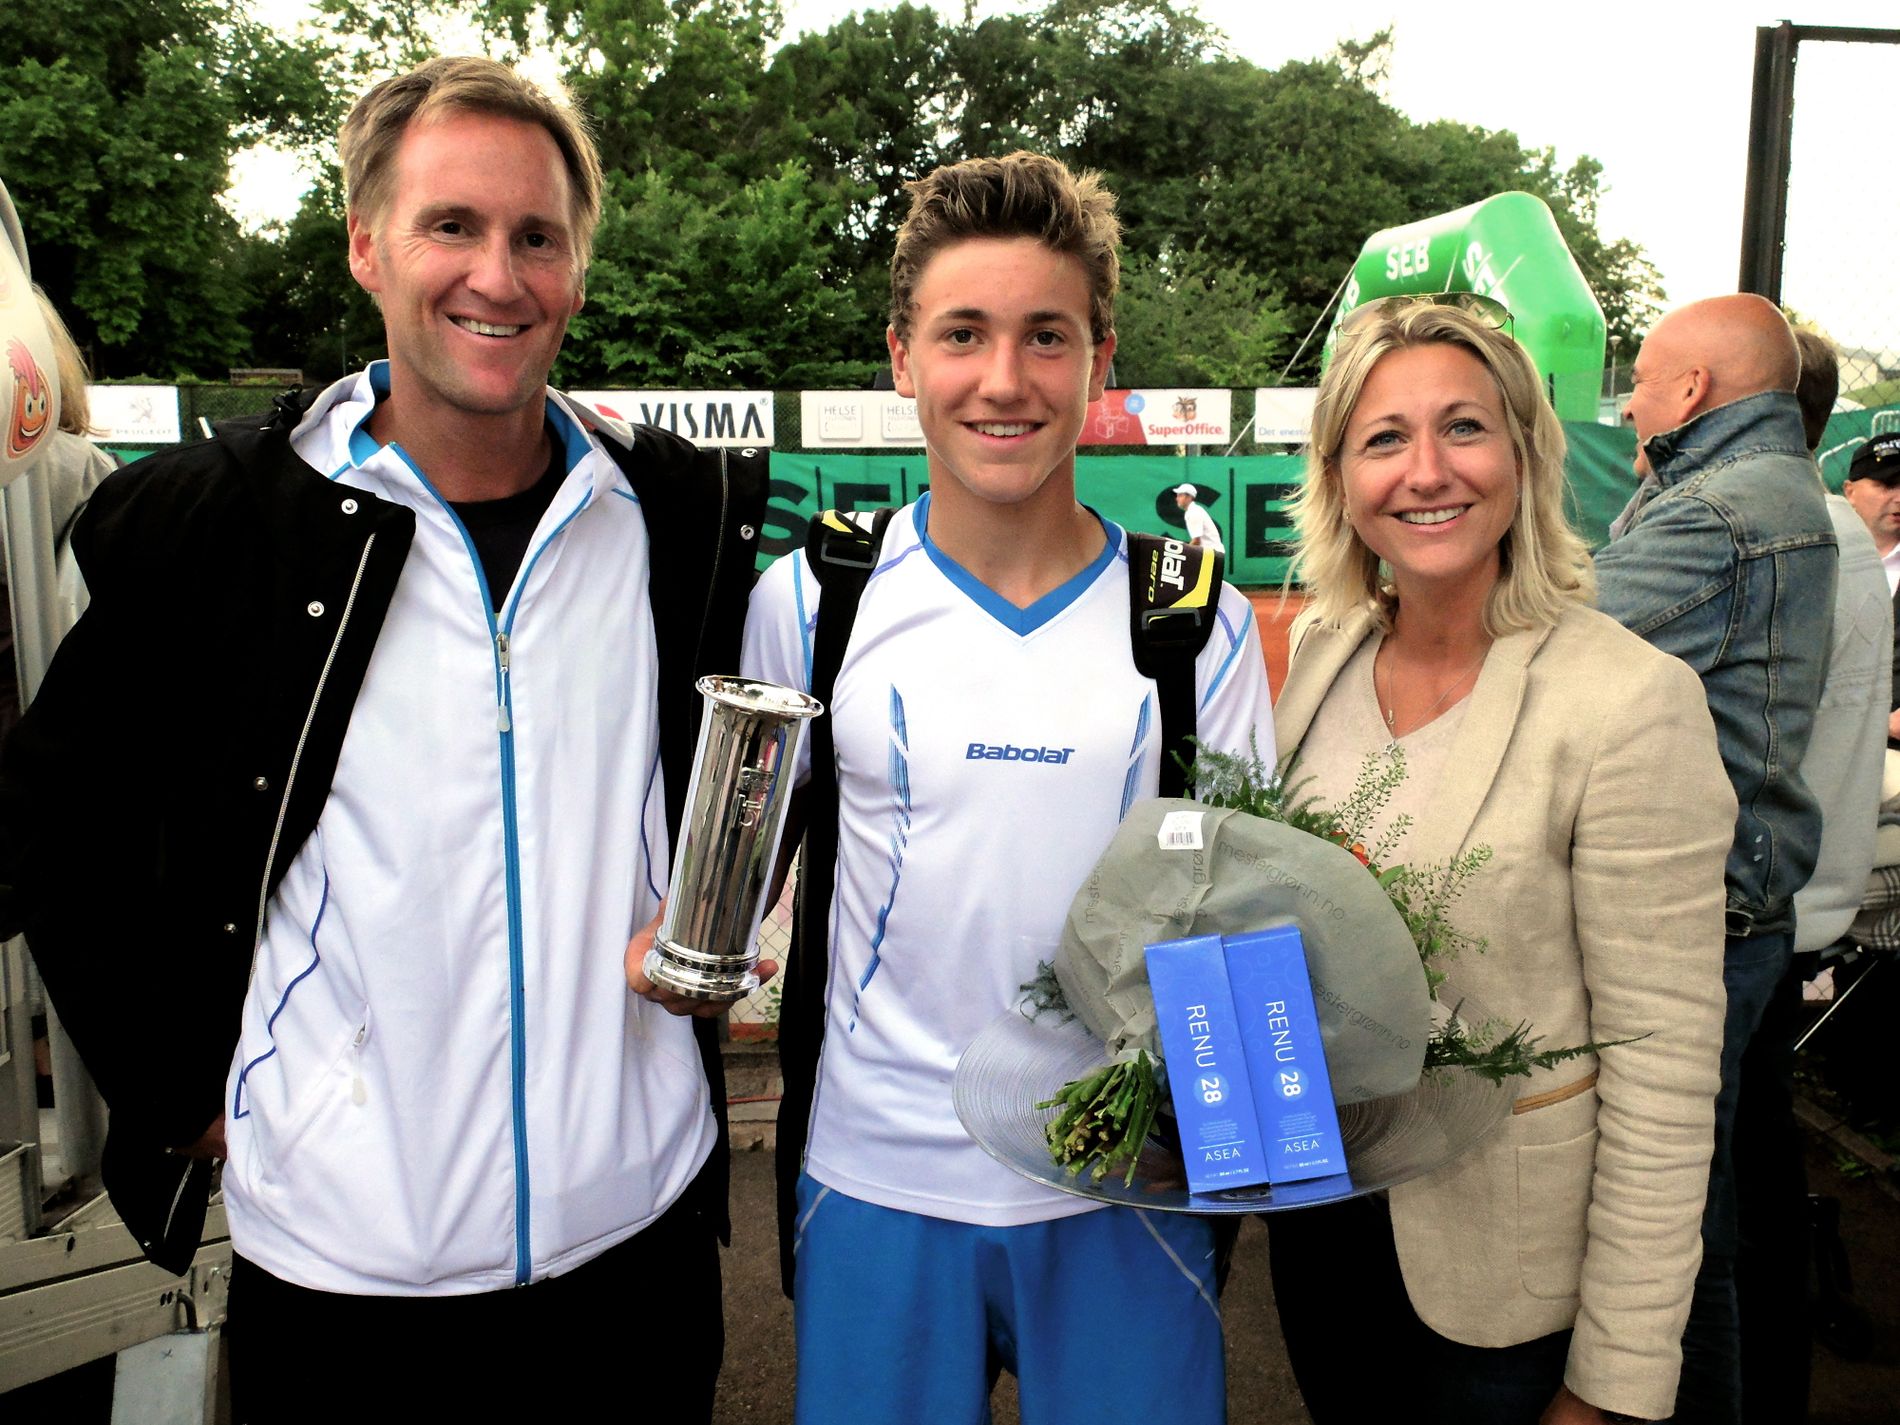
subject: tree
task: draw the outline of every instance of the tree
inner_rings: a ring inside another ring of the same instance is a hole
[[[808,35],[784,47],[775,55],[761,99],[775,119],[781,147],[807,162],[816,187],[827,193],[840,210],[830,237],[843,278],[850,285],[871,335],[879,330],[889,262],[903,213],[902,186],[943,161],[954,74],[948,47],[952,29],[927,8],[902,3],[890,11],[849,16],[821,35]]]
[[[381,313],[349,271],[341,175],[333,164],[328,164],[290,222],[246,238],[241,249],[241,271],[245,302],[240,317],[249,343],[244,364],[260,367],[294,367],[311,383],[325,382],[360,368],[367,361],[386,353]]]
[[[773,50],[784,20],[777,0],[324,0],[365,66],[407,60],[452,18],[482,25],[502,52],[548,48],[598,127],[610,180],[589,303],[559,368],[576,380],[595,367],[627,380],[789,379],[790,372],[868,370],[880,353],[889,260],[905,208],[902,185],[948,159],[1032,147],[1103,172],[1120,199],[1129,276],[1123,370],[1229,371],[1244,385],[1264,378],[1324,316],[1364,241],[1374,232],[1519,188],[1543,196],[1605,309],[1611,331],[1632,345],[1661,293],[1653,269],[1632,242],[1605,242],[1595,230],[1601,166],[1586,158],[1559,172],[1548,150],[1529,150],[1512,134],[1452,123],[1413,124],[1381,95],[1393,48],[1390,32],[1343,43],[1332,57],[1265,70],[1230,55],[1219,33],[1172,0],[1052,0],[1033,13],[951,21],[916,3],[858,14]],[[1293,379],[1311,378],[1318,356],[1311,343]]]
[[[1600,161],[1585,155],[1560,174],[1555,171],[1554,153],[1546,148],[1535,155],[1532,172],[1536,185],[1532,190],[1547,198],[1560,230],[1603,309],[1611,349],[1629,352],[1631,361],[1646,332],[1661,315],[1666,296],[1659,271],[1633,240],[1621,239],[1606,243],[1596,228],[1603,169]]]
[[[663,174],[613,175],[588,279],[587,304],[570,325],[570,339],[556,368],[557,380],[577,386],[600,384],[655,387],[860,386],[879,363],[878,350],[862,344],[862,318],[844,287],[824,280],[833,260],[822,233],[838,219],[801,165],[792,162],[713,204],[682,190]]]
[[[1154,257],[1138,253],[1124,265],[1116,312],[1117,349],[1115,359],[1117,378],[1122,385],[1207,387],[1247,387],[1276,384],[1282,362],[1291,350],[1290,325],[1278,297],[1264,280],[1242,268],[1225,265],[1197,248],[1184,253],[1170,250]]]
[[[1415,124],[1388,105],[1381,92],[1393,49],[1390,31],[1342,44],[1332,57],[1266,70],[1224,54],[1214,33],[1162,0],[1131,0],[1105,8],[1060,0],[1036,16],[984,23],[953,46],[965,81],[958,133],[966,151],[982,151],[986,143],[1026,141],[1106,174],[1118,194],[1132,257],[1194,251],[1201,261],[1250,275],[1284,300],[1282,316],[1299,333],[1322,319],[1363,242],[1376,231],[1522,188],[1546,199],[1617,334],[1639,328],[1659,293],[1654,271],[1632,242],[1605,243],[1596,232],[1597,162],[1587,158],[1557,173],[1548,151],[1527,151],[1514,135],[1446,122]],[[1296,373],[1310,378],[1318,358],[1315,342]]]
[[[0,33],[0,166],[27,230],[35,273],[104,374],[214,372],[248,349],[237,225],[217,200],[228,185],[230,154],[262,137],[307,143],[334,115],[312,48],[283,40],[252,18],[242,0],[48,0],[12,9]]]
[[[759,90],[765,80],[768,50],[783,25],[778,0],[397,0],[319,0],[329,22],[350,39],[348,64],[361,85],[407,68],[440,51],[444,31],[480,35],[492,56],[510,63],[538,53],[554,58],[570,96],[592,118],[603,165],[608,171],[662,173],[672,185],[698,192],[710,185],[729,191],[792,155],[777,148],[761,157]]]

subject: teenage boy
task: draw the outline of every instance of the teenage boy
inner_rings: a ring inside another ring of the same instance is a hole
[[[1161,757],[1155,685],[1133,666],[1125,533],[1076,501],[1074,452],[1088,403],[1101,397],[1111,354],[1120,233],[1111,192],[1046,157],[1023,153],[944,166],[915,184],[893,261],[888,343],[897,392],[917,401],[932,488],[888,524],[830,700],[839,806],[830,942],[801,952],[829,956],[823,1037],[809,1122],[781,1125],[781,1153],[809,1130],[794,1227],[799,1422],[978,1421],[999,1368],[1017,1374],[1025,1420],[1220,1421],[1225,1390],[1211,1228],[1206,1219],[1105,1206],[1043,1187],[994,1162],[959,1126],[950,1091],[956,1062],[977,1033],[1020,1001],[1020,987],[1054,956],[1067,907],[1133,799],[1156,794]],[[1223,586],[1217,627],[1195,667],[1196,735],[1213,747],[1274,757],[1269,699],[1259,637],[1246,599]],[[776,562],[753,595],[742,662],[747,674],[808,688],[820,587],[802,552]]]

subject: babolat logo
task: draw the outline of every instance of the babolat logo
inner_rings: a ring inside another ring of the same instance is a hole
[[[1177,592],[1184,592],[1184,571],[1186,556],[1186,545],[1179,540],[1167,539],[1158,553],[1151,557],[1147,594],[1147,598],[1151,603],[1156,601],[1157,583],[1169,585]]]
[[[966,760],[993,760],[1011,762],[1054,764],[1065,764],[1076,749],[1070,747],[1020,747],[1009,744],[996,745],[972,742],[967,745]]]

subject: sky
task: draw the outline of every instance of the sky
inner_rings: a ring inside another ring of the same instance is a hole
[[[1813,26],[1900,26],[1897,0],[1813,0],[1794,14],[1755,8],[1762,0],[1656,0],[1588,6],[1531,6],[1520,0],[1467,0],[1432,6],[1384,0],[1335,0],[1316,6],[1269,5],[1263,0],[1183,0],[1228,36],[1234,53],[1266,67],[1327,54],[1341,38],[1363,39],[1389,25],[1396,39],[1384,97],[1415,121],[1445,119],[1514,132],[1527,147],[1553,147],[1562,167],[1586,152],[1604,164],[1600,231],[1639,242],[1662,273],[1670,305],[1733,290],[1737,285],[1756,28],[1786,19]],[[1900,92],[1900,45],[1806,43],[1800,46],[1783,299],[1842,341],[1900,348],[1900,181],[1894,177],[1894,95]],[[786,36],[825,28],[849,12],[882,6],[839,0],[786,0]],[[253,216],[283,208],[281,171],[240,170],[239,211]],[[1041,7],[1007,0],[976,0],[979,16]],[[960,15],[964,0],[933,0],[940,12]],[[266,12],[300,8],[297,0],[267,0]]]

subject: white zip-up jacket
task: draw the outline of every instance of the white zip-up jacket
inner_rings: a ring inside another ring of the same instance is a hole
[[[624,475],[551,392],[548,415],[565,447],[566,474],[496,615],[476,555],[458,518],[398,446],[378,447],[363,427],[386,378],[380,365],[325,392],[291,438],[298,455],[334,480],[414,509],[417,531],[355,706],[320,821],[270,900],[227,1090],[226,1205],[236,1251],[283,1280],[330,1292],[439,1296],[489,1290],[564,1272],[647,1226],[679,1196],[712,1149],[716,1127],[690,1025],[629,994],[623,947],[659,904],[668,859],[659,766],[646,525]]]

